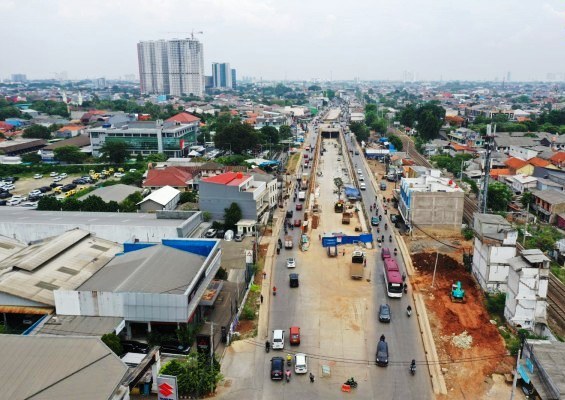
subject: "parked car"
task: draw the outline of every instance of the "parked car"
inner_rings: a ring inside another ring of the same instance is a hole
[[[5,191],[0,193],[0,199],[7,199],[13,196],[12,195],[12,194],[7,191]]]
[[[385,323],[383,322],[390,323],[391,321],[391,313],[390,306],[387,304],[381,304],[379,308],[379,321]]]
[[[54,189],[54,188],[58,187],[62,187],[63,185],[59,183],[54,183],[56,182],[52,183],[51,182],[50,187]]]
[[[58,173],[56,172],[51,172],[49,176],[51,177],[55,177],[58,176]]]
[[[36,189],[34,190],[33,190],[29,192],[29,196],[38,196],[43,194],[40,190]]]
[[[31,208],[37,208],[38,204],[38,202],[36,201],[28,201],[20,204],[20,207]]]
[[[148,344],[136,341],[130,340],[123,340],[125,341],[121,341],[121,343],[124,354],[129,352],[146,354],[150,351],[150,347]]]
[[[207,238],[215,238],[217,233],[217,230],[211,228],[206,231],[205,236]]]
[[[36,174],[32,177],[35,179],[39,179],[43,178],[43,175],[41,174]]]
[[[21,203],[21,201],[23,200],[15,198],[17,199],[11,198],[13,199],[8,200],[6,204],[9,206],[15,206]]]
[[[0,200],[0,206],[5,206],[7,205],[7,201],[5,200]]]
[[[117,172],[115,174],[114,172],[114,177],[116,178],[120,178],[126,175],[124,174],[126,173]]]
[[[3,188],[6,190],[13,190],[15,189],[15,185],[11,183],[6,183],[8,184],[3,185]]]
[[[239,232],[235,234],[234,239],[237,242],[242,242],[244,238],[245,237],[243,233],[239,233]]]
[[[296,353],[294,358],[295,364],[295,373],[298,374],[303,374],[307,373],[307,358],[306,354],[302,353]]]
[[[271,372],[270,372],[272,381],[273,380],[283,380],[284,360],[282,357],[274,357],[272,358],[271,359]]]
[[[55,182],[59,182],[64,179],[62,178],[64,177],[59,176],[55,176],[57,177],[54,177],[53,181]]]
[[[221,229],[219,229],[216,234],[216,238],[220,238],[220,239],[224,238],[225,234],[225,230]]]
[[[59,176],[64,179],[65,178],[69,176],[65,173],[61,173]]]
[[[52,188],[48,186],[44,186],[37,189],[39,190],[43,193],[44,193],[48,192],[52,190]]]
[[[80,178],[77,178],[72,181],[73,184],[85,184],[85,183],[84,179]]]
[[[184,345],[179,342],[175,342],[171,341],[172,342],[167,342],[161,343],[160,348],[161,353],[172,354],[187,355],[190,353],[191,347],[187,345]]]

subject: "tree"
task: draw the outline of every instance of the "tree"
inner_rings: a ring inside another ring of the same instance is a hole
[[[308,87],[308,91],[320,91],[323,89],[320,86],[316,85],[312,85]]]
[[[116,355],[121,356],[123,352],[123,348],[121,344],[120,338],[114,333],[110,333],[102,335],[101,339]]]
[[[142,197],[141,192],[137,191],[129,195],[120,203],[119,207],[120,211],[125,212],[136,212],[138,207],[137,204],[143,200],[143,195]],[[182,198],[182,194],[181,192],[181,196]]]
[[[128,150],[128,146],[126,142],[122,141],[105,141],[101,147],[100,152],[103,158],[113,163],[118,164],[122,164],[130,154]]]
[[[37,210],[44,211],[60,211],[62,208],[62,204],[59,200],[52,196],[45,196],[40,198],[38,205]]]
[[[103,212],[107,210],[107,205],[105,201],[100,197],[95,195],[91,195],[82,200],[81,209],[82,211],[97,212]]]
[[[84,160],[86,155],[80,151],[79,147],[75,146],[63,146],[52,150],[54,151],[55,159],[62,162],[69,163],[80,163]]]
[[[41,156],[39,154],[35,153],[26,153],[28,154],[24,154],[20,157],[22,158],[22,162],[26,163],[30,163],[35,164],[40,163],[42,160]]]
[[[408,127],[412,128],[414,126],[416,119],[416,110],[414,106],[415,105],[409,104],[400,112],[399,119],[400,123],[405,126]]]
[[[214,138],[215,146],[223,150],[230,150],[234,154],[243,154],[250,150],[254,149],[257,145],[259,141],[259,136],[256,130],[251,125],[238,122],[227,125],[223,130],[217,132]]]
[[[384,118],[378,118],[371,124],[371,128],[376,132],[382,135],[386,134],[388,127],[388,123],[386,119]]]
[[[220,364],[214,356],[211,363],[207,354],[196,353],[192,353],[182,360],[171,360],[162,367],[160,373],[164,375],[169,375],[176,376],[178,385],[178,394],[181,396],[190,396],[193,398],[203,397],[215,391],[218,383],[222,378],[220,371]]]
[[[230,229],[235,230],[237,222],[242,219],[242,213],[241,209],[237,203],[232,202],[229,208],[225,208],[224,219],[224,225],[226,229]]]
[[[34,124],[24,130],[23,137],[26,138],[32,138],[43,139],[47,140],[51,138],[51,133],[49,129],[43,126]]]
[[[416,119],[418,122],[418,133],[426,142],[437,138],[445,116],[445,109],[442,107],[432,102],[429,102],[419,107],[416,111]]]
[[[365,141],[365,143],[368,139],[370,134],[369,130],[365,124],[361,122],[354,122],[350,124],[350,129],[355,135],[357,140],[360,141]]]
[[[181,192],[180,197],[179,203],[183,204],[186,203],[195,203],[198,201],[196,192],[192,191],[184,191],[186,192]]]
[[[335,98],[335,91],[330,89],[327,89],[325,93],[326,93],[326,98],[327,96],[329,100],[333,100],[331,99]]]
[[[271,126],[265,126],[260,129],[261,139],[262,143],[268,143],[277,144],[279,141],[279,132],[275,127]]]
[[[506,185],[500,182],[495,182],[490,184],[488,189],[487,208],[491,209],[496,212],[497,211],[506,211],[508,205],[511,201],[513,196],[511,189]]]
[[[393,134],[392,134],[388,136],[388,138],[389,142],[393,145],[397,151],[402,151],[403,147],[402,141],[401,141],[399,137]]]
[[[279,137],[282,139],[287,139],[291,137],[292,136],[292,132],[290,126],[286,125],[282,125],[279,129]]]
[[[143,180],[143,173],[139,171],[135,171],[137,172],[129,172],[120,179],[120,183],[127,185],[133,185],[141,187]]]
[[[526,208],[534,202],[534,198],[532,193],[530,192],[524,192],[522,195],[520,200],[523,207]]]

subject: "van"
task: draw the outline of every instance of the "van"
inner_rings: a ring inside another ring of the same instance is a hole
[[[284,349],[284,345],[285,339],[284,334],[284,330],[274,330],[273,333],[272,349],[275,350],[279,349],[280,350]]]
[[[382,366],[386,367],[388,364],[389,353],[388,350],[388,346],[387,342],[381,340],[381,341],[378,342],[376,354],[376,363],[378,366]]]
[[[385,181],[381,181],[380,185],[380,189],[381,191],[385,191],[387,188],[387,183]]]
[[[383,247],[381,253],[382,260],[385,260],[387,258],[391,258],[391,254],[389,248]]]
[[[300,328],[297,326],[292,326],[289,331],[290,333],[290,344],[293,345],[299,345],[300,343]]]

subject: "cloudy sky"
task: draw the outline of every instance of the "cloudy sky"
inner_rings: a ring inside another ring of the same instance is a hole
[[[0,38],[0,79],[9,77],[13,73],[26,73],[29,78],[54,78],[55,74],[66,70],[69,78],[119,77],[128,74],[138,74],[136,44],[140,40],[186,37],[191,30],[204,32],[199,38],[204,44],[205,71],[210,75],[212,61],[228,62],[238,70],[238,77],[249,76],[266,79],[401,79],[404,71],[413,71],[418,79],[444,79],[491,80],[504,77],[509,70],[513,80],[545,79],[548,73],[565,73],[565,0],[555,0],[237,0],[0,0]]]

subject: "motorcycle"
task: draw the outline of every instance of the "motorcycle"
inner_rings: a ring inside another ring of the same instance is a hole
[[[265,343],[265,349],[266,353],[269,353],[270,351],[270,343],[271,342],[267,341]]]
[[[407,316],[410,317],[412,312],[412,310],[411,306],[408,306],[407,309]]]
[[[392,242],[392,237],[393,236],[389,235],[389,242]]]
[[[289,366],[291,366],[292,358],[290,354],[288,354],[287,357],[287,366],[291,367]]]
[[[355,378],[351,377],[344,383],[352,388],[357,388],[358,384],[354,379]]]
[[[276,287],[273,287],[273,296],[276,296],[277,291]]]
[[[291,372],[288,368],[285,373],[286,380],[287,384],[290,380],[291,374]]]
[[[397,250],[395,247],[394,252],[395,257],[397,254]]]
[[[388,224],[386,222],[384,226],[385,230],[389,229],[388,228]]]
[[[415,376],[416,368],[415,360],[412,360],[412,362],[410,366],[410,372],[413,376],[414,374]]]
[[[407,294],[408,287],[406,283],[404,283],[404,293]]]

